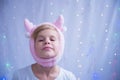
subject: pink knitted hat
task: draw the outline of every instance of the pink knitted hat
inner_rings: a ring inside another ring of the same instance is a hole
[[[64,23],[64,19],[62,15],[60,15],[56,21],[54,23],[48,22],[43,23],[36,26],[37,25],[33,25],[33,23],[32,23],[27,19],[26,18],[24,22],[25,26],[25,27],[27,31],[29,38],[30,36],[30,42],[29,40],[30,44],[30,50],[34,59],[35,59],[37,63],[44,67],[51,67],[55,65],[56,65],[57,62],[61,59],[64,49],[64,36],[62,32],[64,31],[63,25]],[[34,40],[31,36],[38,26],[45,25],[43,24],[48,24],[54,27],[55,27],[58,32],[60,36],[60,46],[59,53],[56,57],[48,59],[44,59],[37,56],[34,48]]]

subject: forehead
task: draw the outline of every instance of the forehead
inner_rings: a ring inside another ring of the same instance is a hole
[[[43,36],[44,37],[45,36],[49,36],[58,37],[59,36],[57,31],[53,29],[47,29],[43,30],[38,33],[38,37]]]

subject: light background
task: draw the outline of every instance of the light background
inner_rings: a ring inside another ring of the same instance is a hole
[[[34,63],[34,60],[33,60],[29,50],[29,46],[28,37],[27,39],[25,35],[26,33],[24,26],[24,19],[27,18],[35,24],[37,24],[48,21],[51,22],[55,21],[57,17],[62,13],[65,19],[65,26],[68,30],[64,33],[66,41],[64,54],[62,59],[59,65],[68,70],[72,71],[76,76],[78,80],[120,80],[120,26],[120,0],[0,0],[0,80],[10,80],[10,76],[11,77],[14,70],[24,67],[33,63]]]

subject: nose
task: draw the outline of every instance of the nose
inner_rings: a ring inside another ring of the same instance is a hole
[[[45,44],[50,44],[50,40],[48,39],[46,39],[45,42]]]

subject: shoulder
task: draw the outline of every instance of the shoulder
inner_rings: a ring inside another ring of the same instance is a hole
[[[16,70],[15,73],[21,73],[19,74],[24,73],[24,74],[30,71],[31,67],[32,66],[26,66],[26,67]]]
[[[75,75],[71,72],[65,69],[61,68],[60,69],[60,73],[59,78],[62,80],[76,80]],[[59,80],[59,79],[58,78],[58,80]]]
[[[24,77],[32,75],[31,74],[31,65],[17,70],[15,71],[14,71],[13,75],[12,80],[22,80]]]

